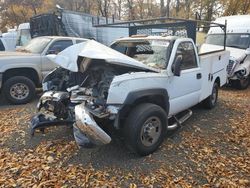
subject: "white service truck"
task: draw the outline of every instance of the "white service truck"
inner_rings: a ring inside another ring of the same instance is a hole
[[[227,23],[226,38],[226,48],[230,53],[230,58],[229,63],[227,69],[229,82],[235,87],[239,89],[246,89],[250,82],[250,15],[237,15],[233,16],[222,17],[215,20],[215,23],[223,24]],[[203,48],[214,50],[218,49],[218,46],[224,46],[224,32],[220,28],[216,27],[212,27],[209,31],[206,40],[207,45],[203,45]]]
[[[111,136],[106,130],[106,126],[112,126],[123,133],[126,143],[132,150],[141,155],[147,155],[155,151],[162,143],[167,131],[176,128],[191,116],[192,112],[188,109],[197,104],[202,103],[208,108],[214,108],[217,102],[218,88],[227,83],[227,74],[226,69],[229,59],[229,51],[222,51],[198,55],[197,49],[192,39],[170,36],[166,37],[158,36],[135,36],[116,40],[112,45],[112,49],[92,40],[85,43],[72,46],[55,56],[54,62],[62,66],[46,77],[43,83],[45,91],[38,104],[38,109],[43,111],[32,118],[32,134],[37,129],[43,129],[49,126],[73,124],[75,140],[81,147],[90,147],[94,145],[110,144]],[[69,88],[64,91],[65,85]]]

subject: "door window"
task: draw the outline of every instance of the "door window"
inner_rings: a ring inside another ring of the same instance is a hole
[[[198,67],[197,62],[195,50],[193,44],[190,42],[184,42],[180,43],[177,49],[176,58],[180,55],[182,56],[181,66],[181,70],[185,70],[189,69],[196,68]]]
[[[50,47],[48,51],[48,54],[57,54],[70,46],[74,44],[73,43],[72,40],[60,40],[62,41],[57,41],[53,43]]]

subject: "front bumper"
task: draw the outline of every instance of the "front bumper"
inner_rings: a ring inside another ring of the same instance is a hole
[[[58,119],[47,116],[45,114],[39,113],[32,117],[30,125],[31,127],[31,135],[33,136],[35,132],[35,130],[44,130],[46,128],[54,126],[63,126],[67,125],[72,126],[74,122],[73,120],[58,120]]]
[[[75,120],[74,131],[75,139],[78,145],[81,146],[84,141],[88,139],[92,144],[97,145],[103,145],[107,144],[111,142],[111,138],[104,130],[99,127],[93,118],[93,117],[89,112],[83,103],[75,107]],[[76,136],[77,134],[77,138]]]

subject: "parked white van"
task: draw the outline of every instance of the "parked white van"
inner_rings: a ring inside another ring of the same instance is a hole
[[[229,63],[227,69],[229,82],[235,87],[239,89],[246,89],[250,82],[250,15],[236,15],[232,16],[222,17],[215,20],[215,23],[225,24],[225,20],[227,23],[227,30],[226,35],[227,33],[226,42],[227,50],[230,51],[230,55],[231,55]],[[219,28],[211,27],[206,38],[206,42],[208,45],[212,43],[211,48],[217,48],[213,45],[224,46],[224,32]]]

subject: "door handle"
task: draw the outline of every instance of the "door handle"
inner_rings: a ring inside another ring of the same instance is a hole
[[[202,78],[202,74],[201,73],[197,73],[196,77],[197,79],[201,79]]]

